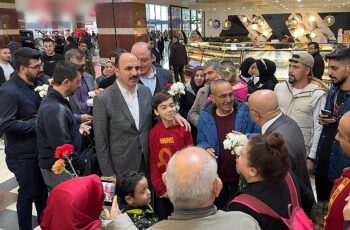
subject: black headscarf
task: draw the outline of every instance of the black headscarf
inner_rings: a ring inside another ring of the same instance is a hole
[[[245,59],[244,59],[240,67],[241,74],[242,76],[247,78],[252,77],[250,76],[252,75],[248,74],[248,71],[251,65],[255,63],[257,61],[253,58],[249,57]]]

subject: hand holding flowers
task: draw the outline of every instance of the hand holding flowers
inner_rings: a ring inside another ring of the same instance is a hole
[[[71,156],[74,152],[74,146],[71,144],[66,144],[59,146],[56,148],[55,155],[56,161],[52,167],[52,170],[54,174],[61,174],[64,172],[71,176],[72,178],[78,176],[72,164]],[[65,160],[67,160],[73,172],[69,172],[65,167]]]
[[[224,149],[231,150],[231,153],[237,156],[239,156],[244,144],[248,141],[247,137],[245,135],[235,131],[228,133],[226,136],[226,138],[223,143],[224,147]]]

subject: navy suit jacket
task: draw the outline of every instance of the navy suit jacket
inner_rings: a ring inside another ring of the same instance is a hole
[[[15,71],[13,77],[0,87],[0,133],[4,133],[7,141],[6,142],[5,151],[7,159],[32,159],[38,157],[37,148],[36,121],[38,108],[39,108],[41,101],[39,94],[34,91],[34,86],[30,86],[21,79]]]

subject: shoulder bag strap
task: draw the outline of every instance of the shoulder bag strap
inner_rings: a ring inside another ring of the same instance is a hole
[[[295,185],[291,176],[289,172],[288,172],[285,178],[289,188],[291,200],[293,208],[293,209],[300,206],[299,203],[298,199],[297,192]]]

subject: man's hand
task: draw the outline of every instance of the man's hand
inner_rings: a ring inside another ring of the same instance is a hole
[[[119,208],[117,200],[117,196],[114,196],[110,212],[108,209],[106,209],[104,210],[106,215],[106,217],[108,220],[112,220],[117,216],[121,214],[122,214],[122,213]]]
[[[332,117],[331,118],[327,116],[325,116],[321,114],[319,116],[319,122],[321,125],[325,125],[333,123],[337,122],[336,121],[336,119]]]
[[[307,159],[307,169],[310,177],[312,174],[314,169],[314,165],[316,165],[313,163],[315,162],[309,159]]]
[[[178,114],[176,114],[175,117],[176,124],[177,122],[181,127],[185,127],[186,132],[190,132],[191,131],[191,127],[188,121],[180,115]]]
[[[91,125],[91,121],[86,121],[88,122],[81,123],[79,129],[79,131],[81,135],[90,134]]]
[[[83,114],[80,116],[81,122],[82,123],[89,121],[92,121],[93,117],[91,115],[87,114]]]
[[[343,212],[344,220],[346,221],[350,220],[350,204],[349,199],[350,201],[350,195],[344,200],[347,202],[345,206],[344,207]]]
[[[207,148],[206,151],[212,156],[216,159],[217,159],[217,155],[216,157],[214,148]]]

